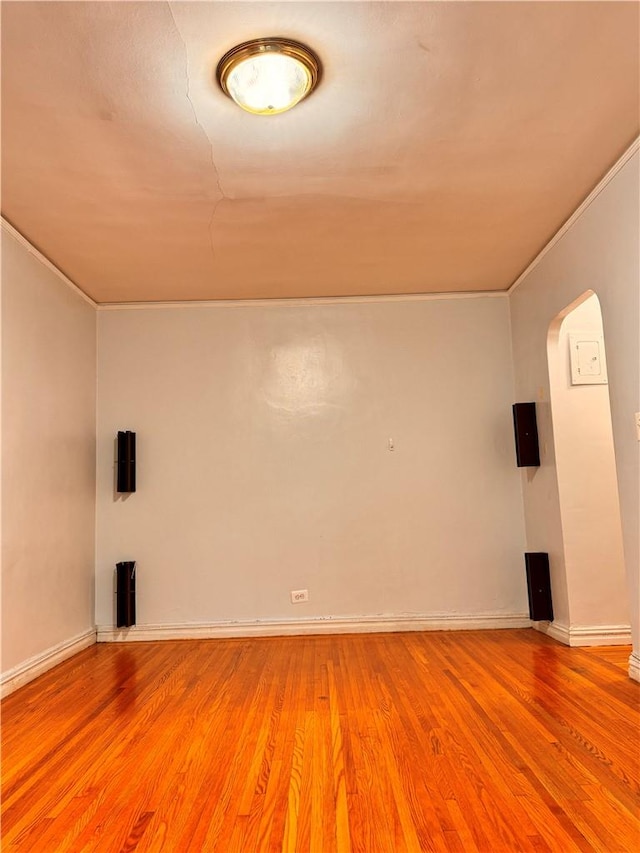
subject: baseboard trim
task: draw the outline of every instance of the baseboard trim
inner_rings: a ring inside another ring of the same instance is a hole
[[[580,626],[572,627],[553,621],[555,622],[533,622],[532,627],[565,645],[572,647],[626,645],[632,642],[630,625],[594,626]]]
[[[0,682],[0,696],[3,698],[47,671],[86,648],[96,643],[96,629],[92,628],[84,632],[58,644],[34,656],[1,675]]]
[[[532,621],[532,627],[538,632],[543,633],[555,640],[565,645],[570,646],[570,635],[568,626],[557,622],[539,621]]]
[[[228,621],[208,623],[180,624],[149,624],[120,629],[109,626],[97,626],[97,642],[128,642],[173,639],[235,638],[325,634],[452,630],[498,629],[530,627],[531,623],[527,614],[512,614],[444,615],[427,616],[423,615],[359,617],[331,617],[293,621],[287,620]]]
[[[640,652],[633,652],[629,659],[629,670],[628,668],[629,677],[634,680],[640,682]]]

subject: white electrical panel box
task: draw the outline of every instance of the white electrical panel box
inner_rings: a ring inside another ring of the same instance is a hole
[[[608,384],[605,353],[603,336],[592,332],[582,333],[573,333],[569,334],[571,381],[571,385],[600,384]]]

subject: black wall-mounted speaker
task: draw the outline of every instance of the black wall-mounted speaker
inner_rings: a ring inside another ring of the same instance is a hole
[[[117,579],[116,602],[117,627],[129,627],[135,624],[136,620],[135,569],[136,564],[134,560],[116,563]]]
[[[536,467],[540,465],[538,437],[535,402],[513,404],[513,417],[517,463],[517,467]]]
[[[122,493],[136,492],[136,433],[129,431],[119,431],[117,435],[117,492]]]
[[[525,552],[525,556],[530,618],[534,621],[553,621],[553,612],[551,592],[549,561],[548,553],[542,552]]]

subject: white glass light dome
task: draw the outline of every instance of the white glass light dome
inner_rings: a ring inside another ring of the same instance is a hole
[[[246,111],[261,115],[270,115],[284,112],[298,103],[310,93],[318,82],[320,71],[320,62],[309,48],[297,42],[281,38],[264,38],[238,45],[222,57],[217,68],[217,78],[222,90]]]

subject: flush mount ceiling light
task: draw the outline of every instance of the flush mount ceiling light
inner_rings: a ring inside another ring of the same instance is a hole
[[[278,37],[256,39],[237,45],[224,55],[217,66],[217,79],[222,90],[246,111],[261,115],[278,114],[290,109],[311,93],[319,80],[321,66],[318,58],[307,46],[295,41]]]

